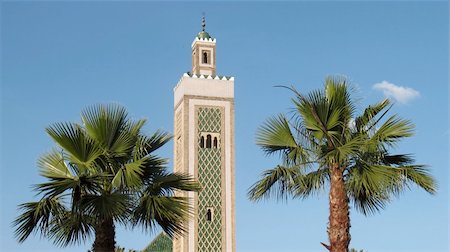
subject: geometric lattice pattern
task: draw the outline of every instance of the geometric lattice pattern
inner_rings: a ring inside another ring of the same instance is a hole
[[[181,126],[182,120],[182,112],[181,110],[176,113],[175,120],[175,167],[175,171],[176,171],[180,172],[182,168],[182,150],[183,146],[182,139],[182,124]]]
[[[198,196],[198,223],[199,227],[198,234],[198,252],[217,252],[222,251],[222,178],[221,174],[222,166],[222,160],[221,156],[222,145],[219,141],[217,148],[198,148],[198,180],[203,187]],[[222,123],[222,119],[221,108],[201,107],[197,109],[198,127],[198,146],[200,146],[200,132],[221,133]],[[207,209],[212,209],[212,217],[210,221],[207,218]]]
[[[183,147],[182,126],[182,110],[180,109],[177,113],[176,111],[175,120],[175,154],[174,152],[175,158],[174,171],[177,172],[184,173],[183,166],[182,160],[183,156],[183,151],[182,153]],[[170,251],[172,252],[180,252],[181,250],[181,237],[176,237],[173,241],[173,250]],[[175,191],[175,196],[185,196],[184,193],[177,191],[176,193]]]

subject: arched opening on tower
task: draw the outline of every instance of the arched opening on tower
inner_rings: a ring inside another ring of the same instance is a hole
[[[218,142],[217,137],[214,137],[213,143],[213,147],[216,148],[218,147]]]
[[[206,148],[211,148],[211,140],[212,142],[211,136],[212,135],[208,134],[206,140]]]
[[[205,142],[204,136],[201,136],[200,143],[200,148],[204,148]]]
[[[211,208],[208,208],[207,210],[206,217],[207,221],[212,221],[212,212]]]
[[[202,57],[203,55],[203,58],[202,63],[206,64],[210,63],[208,61],[208,53],[205,51],[204,50]]]

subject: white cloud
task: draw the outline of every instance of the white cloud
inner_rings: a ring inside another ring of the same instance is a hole
[[[379,90],[383,92],[384,95],[388,98],[392,98],[397,101],[401,103],[405,104],[414,99],[419,97],[421,94],[417,91],[413,89],[408,87],[398,86],[392,83],[390,83],[386,81],[382,81],[381,83],[377,83],[373,85],[373,89]]]

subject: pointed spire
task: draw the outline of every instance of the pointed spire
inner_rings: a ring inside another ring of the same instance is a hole
[[[202,15],[202,31],[205,32],[206,23],[205,18],[205,12],[203,12]]]
[[[202,30],[197,34],[197,38],[201,40],[213,40],[213,39],[207,31],[206,33],[206,25],[205,14],[203,11],[202,16]]]

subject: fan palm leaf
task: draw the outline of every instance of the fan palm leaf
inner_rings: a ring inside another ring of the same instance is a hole
[[[144,193],[139,197],[139,200],[132,214],[132,222],[134,226],[140,225],[146,230],[151,230],[158,224],[164,231],[167,234],[171,237],[181,234],[185,231],[185,222],[188,217],[192,215],[192,210],[187,197],[179,197],[157,196]]]
[[[39,201],[26,203],[19,205],[19,210],[24,212],[18,216],[13,223],[17,227],[15,231],[15,235],[19,242],[23,242],[28,238],[31,233],[36,232],[40,232],[42,236],[46,236],[50,231],[51,224],[54,219],[59,219],[61,215],[65,212],[65,207],[58,198],[44,198]]]
[[[69,245],[75,245],[80,244],[84,241],[89,238],[93,235],[96,221],[92,216],[82,214],[70,211],[65,211],[57,218],[53,219],[50,231],[48,237],[53,240],[54,244],[61,247],[65,247]]]

